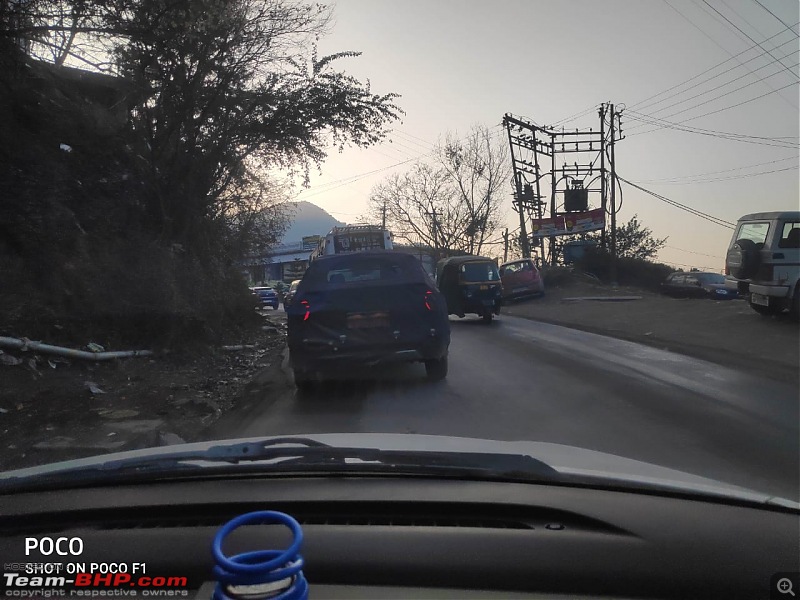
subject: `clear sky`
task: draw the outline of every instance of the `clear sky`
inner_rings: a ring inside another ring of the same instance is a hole
[[[499,125],[505,112],[526,116],[540,125],[564,121],[565,127],[598,127],[597,106],[608,101],[624,106],[623,133],[628,137],[616,146],[617,172],[624,178],[705,213],[733,222],[751,211],[800,209],[800,184],[798,180],[798,74],[800,2],[793,0],[339,0],[335,5],[335,23],[330,34],[319,43],[320,55],[353,49],[363,56],[339,60],[338,67],[361,79],[369,79],[375,93],[397,92],[406,115],[394,128],[390,141],[368,149],[335,151],[296,199],[312,201],[343,221],[355,221],[366,212],[370,190],[385,177],[408,168],[413,160],[425,157],[439,137],[449,131],[465,134],[474,122],[493,127],[498,136],[505,134]],[[722,269],[731,231],[676,208],[626,185],[619,219],[624,223],[634,214],[659,237],[670,237],[658,259],[684,267]],[[702,130],[703,134],[645,125],[635,119],[655,117]],[[518,225],[511,204],[509,183],[508,224],[513,229]]]

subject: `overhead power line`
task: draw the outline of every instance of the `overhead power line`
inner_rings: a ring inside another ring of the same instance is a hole
[[[661,112],[680,105],[723,88],[749,76],[751,73],[746,73],[719,84],[707,90],[700,92],[657,109],[653,112]],[[685,93],[703,83],[707,83],[719,76],[719,75],[707,79],[690,88],[679,93],[667,97],[657,102],[638,108],[641,110],[651,107]],[[755,84],[759,83],[759,81],[753,81],[723,94],[718,95],[706,102],[710,102]],[[774,60],[757,68],[756,71],[763,69],[770,66],[777,61]],[[781,71],[777,71],[764,77],[765,80],[781,73]],[[790,56],[788,53],[784,58]],[[696,104],[695,107],[703,104]]]
[[[722,94],[716,96],[707,100],[700,102],[688,107],[672,113],[662,118],[667,119],[679,115],[692,110],[699,107],[718,100],[724,97],[742,90],[758,83],[754,81],[744,85],[740,86]],[[772,91],[759,97],[759,98],[789,87],[797,85],[795,82],[777,90]],[[773,77],[781,72],[777,71],[767,76],[767,78]],[[682,101],[670,106],[675,106],[684,102],[686,102]],[[800,66],[800,62],[792,66],[795,67]],[[700,117],[698,116],[687,120],[692,120]],[[703,95],[706,92],[698,95]],[[630,128],[629,131],[633,129],[634,128]],[[696,95],[691,98],[697,97]],[[721,110],[727,110],[726,109],[719,109]],[[664,108],[659,110],[665,110]],[[706,113],[709,114],[714,114],[712,113]]]
[[[797,156],[791,156],[780,159],[737,167],[723,170],[708,172],[676,177],[658,179],[644,180],[640,181],[641,184],[654,183],[669,183],[701,177],[737,171],[784,162],[791,160],[797,162],[798,158]],[[796,164],[793,168],[797,168]]]
[[[735,229],[735,224],[713,216],[688,206],[646,189],[617,175],[618,179],[637,189],[646,193],[672,206],[717,225],[730,229]]]
[[[778,169],[735,175],[726,177],[722,177],[705,179],[699,179],[688,181],[667,181],[661,183],[668,184],[680,185],[697,184],[719,182],[741,179],[794,170],[798,170],[799,166],[795,165],[794,166]]]
[[[736,59],[739,65],[731,67],[731,69],[737,68],[742,65],[741,61],[738,61],[738,57],[749,52],[758,46],[754,45],[709,68],[694,76],[640,101],[630,106],[630,108],[636,108],[646,103],[655,98],[672,91],[694,81],[699,78]],[[707,33],[695,24],[693,20],[687,17],[667,1],[669,0],[664,0],[667,5],[674,10],[694,27],[698,29],[707,37],[709,37]],[[788,31],[794,32],[790,26],[763,41],[770,41]],[[726,49],[719,45],[716,41],[712,39],[715,44],[730,54]],[[794,26],[800,25],[798,21]]]
[[[754,3],[755,2],[782,24],[788,28],[792,29],[792,31],[794,31],[792,27],[788,26],[785,22],[768,8],[759,0],[754,0]]]
[[[671,94],[653,102],[639,103],[634,107],[643,110],[655,106],[673,98],[680,96],[706,83],[708,83],[738,68],[763,57],[763,52],[737,65],[735,65],[717,74],[707,77],[683,90]],[[745,74],[721,84],[715,87],[679,102],[657,109],[657,111],[661,111],[704,94],[709,93],[745,77],[763,69],[775,63],[776,59],[771,62],[764,64]],[[797,38],[785,41],[776,47],[781,48],[788,44],[796,44]],[[787,58],[796,53],[790,52],[781,58]],[[764,81],[765,77],[759,80]]]
[[[411,142],[416,144],[427,149],[432,148],[435,144],[417,136],[399,129],[394,129],[393,132],[397,133],[406,138]]]
[[[707,257],[720,259],[724,260],[724,257],[702,253],[666,245],[664,248],[675,250],[679,251],[693,254]]]
[[[556,128],[563,123],[565,123],[579,118],[586,115],[598,111],[598,105],[594,105],[587,108],[580,112],[559,120],[553,123],[549,128]]]
[[[785,70],[796,80],[800,81],[796,73],[780,61],[766,48],[760,43],[755,40],[734,23],[726,16],[708,2],[708,0],[702,0],[704,4],[721,17],[749,40],[755,44],[771,57],[779,62],[783,68]]]
[[[664,129],[669,129],[746,143],[776,147],[780,147],[792,149],[800,147],[796,137],[777,137],[755,136],[694,127],[648,115],[630,111],[628,117],[643,124],[652,125],[653,129],[629,133],[630,136],[640,135]],[[628,131],[635,129],[635,126],[628,129]]]
[[[426,153],[421,153],[408,159],[391,164],[384,167],[320,185],[308,193],[301,192],[298,196],[297,200],[305,200],[320,194],[329,192],[344,186],[352,184],[362,179],[430,156],[436,151],[434,149]],[[496,128],[498,130],[489,134],[490,139],[495,138],[504,133],[503,124],[498,124],[488,128],[491,130]],[[463,140],[469,137],[469,134],[459,139]]]
[[[796,87],[797,83],[791,83],[776,89],[775,89],[755,97],[711,111],[685,119],[673,125],[681,125],[688,122],[740,106],[754,101],[770,95],[787,88],[792,87]],[[650,130],[644,131],[638,133],[649,133],[668,126],[660,126]],[[673,113],[673,115],[667,115],[670,117],[680,113]]]

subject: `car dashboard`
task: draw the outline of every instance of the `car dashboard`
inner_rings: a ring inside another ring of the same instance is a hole
[[[286,512],[300,523],[305,537],[301,550],[311,598],[743,598],[769,598],[776,573],[798,570],[798,513],[794,509],[731,503],[679,495],[669,496],[591,487],[416,477],[324,476],[210,477],[0,495],[0,551],[7,566],[25,562],[138,563],[150,574],[187,577],[179,597],[210,598],[213,588],[211,543],[218,529],[231,518],[251,511],[270,510]],[[288,530],[272,525],[256,525],[238,528],[224,544],[228,553],[264,548],[282,548],[292,540]],[[25,554],[27,538],[81,538],[81,556],[60,557]]]

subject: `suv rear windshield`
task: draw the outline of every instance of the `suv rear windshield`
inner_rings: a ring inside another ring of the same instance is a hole
[[[741,224],[735,238],[736,240],[743,239],[751,240],[757,244],[764,244],[769,231],[770,224],[767,222],[747,222]]]
[[[424,276],[421,266],[413,257],[412,262],[397,259],[393,257],[364,257],[356,255],[349,255],[340,259],[314,263],[307,272],[304,281],[304,288],[308,285],[316,287],[327,284],[356,284],[364,282],[397,282],[413,280],[422,280]]]

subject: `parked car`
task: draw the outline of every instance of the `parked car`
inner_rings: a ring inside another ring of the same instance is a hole
[[[540,296],[544,294],[544,282],[540,271],[532,259],[526,258],[520,260],[512,261],[501,264],[499,270],[502,282],[503,298],[505,300],[527,296]]]
[[[290,359],[296,385],[303,388],[349,366],[368,365],[397,362],[423,362],[429,380],[440,380],[447,376],[450,330],[445,299],[417,259],[411,254],[384,250],[324,256],[313,261],[297,288],[295,296],[287,308]]]
[[[284,310],[286,310],[291,303],[296,293],[297,288],[301,280],[298,279],[291,282],[290,286],[283,298],[283,302]]]
[[[259,298],[261,307],[270,306],[274,309],[277,309],[279,305],[279,298],[277,293],[274,288],[262,286],[260,287],[254,287],[249,289]]]
[[[672,297],[709,298],[720,300],[734,299],[738,297],[738,291],[726,288],[726,279],[724,275],[717,273],[691,271],[671,273],[661,285],[661,292]]]
[[[752,309],[763,315],[771,315],[789,311],[795,319],[800,318],[800,211],[751,213],[739,219],[726,256],[727,287],[746,297]]]

